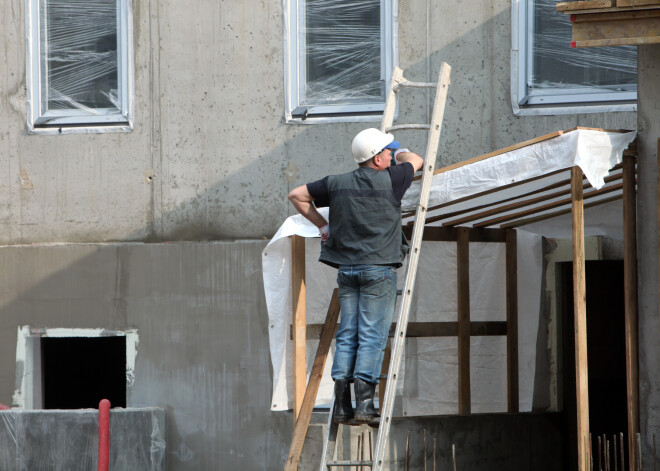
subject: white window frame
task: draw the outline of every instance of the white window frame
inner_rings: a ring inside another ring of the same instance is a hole
[[[41,380],[42,369],[41,350],[41,339],[45,337],[56,338],[70,338],[80,337],[87,338],[110,337],[126,337],[126,392],[133,389],[135,365],[139,340],[137,329],[130,329],[123,331],[113,331],[104,329],[74,328],[37,328],[28,326],[18,326],[16,354],[16,380],[17,388],[14,392],[12,400],[13,406],[20,409],[43,409],[42,385]]]
[[[82,133],[127,132],[133,130],[133,43],[132,20],[132,0],[116,0],[117,8],[117,35],[118,81],[119,98],[121,109],[94,109],[94,113],[82,113],[77,110],[49,110],[44,108],[41,85],[43,75],[48,71],[42,70],[41,59],[40,22],[40,5],[49,0],[26,0],[26,38],[27,116],[28,132],[32,134],[59,134]]]
[[[305,0],[284,0],[285,103],[285,118],[287,123],[312,124],[330,122],[373,122],[380,121],[385,104],[385,95],[381,103],[343,104],[318,106],[305,106],[302,102],[304,96],[305,76],[304,43],[305,39],[302,24],[304,18]],[[380,0],[381,6],[380,12],[381,18],[381,77],[388,88],[393,69],[397,64],[397,45],[398,41],[397,22],[397,0]]]
[[[533,0],[512,0],[511,91],[511,99],[514,115],[554,115],[622,111],[636,111],[637,92],[625,91],[605,91],[601,89],[595,90],[588,87],[579,87],[556,90],[536,90],[529,92],[527,84],[531,81],[533,58],[533,34],[534,14],[532,6]]]

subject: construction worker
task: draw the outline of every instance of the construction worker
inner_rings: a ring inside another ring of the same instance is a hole
[[[352,154],[359,168],[346,174],[328,176],[322,179],[296,188],[290,192],[289,199],[298,212],[319,228],[322,243],[320,261],[338,269],[337,279],[341,314],[331,378],[335,381],[335,405],[333,419],[336,423],[344,423],[354,418],[356,422],[372,422],[379,416],[374,406],[374,392],[381,370],[386,345],[396,303],[396,269],[402,265],[408,246],[401,228],[401,198],[412,183],[413,175],[423,164],[422,158],[406,149],[390,135],[372,127],[362,131],[355,136],[352,143]],[[315,209],[329,205],[329,222]],[[351,406],[350,382],[354,382],[356,411]]]

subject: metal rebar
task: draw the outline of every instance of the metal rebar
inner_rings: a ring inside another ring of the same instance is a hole
[[[618,467],[617,448],[617,441],[616,434],[613,434],[613,445],[614,461],[613,459],[614,467],[614,471],[618,471]]]
[[[433,443],[433,471],[436,471],[436,439],[434,436]]]
[[[597,455],[598,459],[598,468],[597,466],[598,471],[603,471],[602,468],[602,459],[601,454],[602,450],[601,445],[601,437],[599,434],[597,437],[597,447],[598,451]]]
[[[409,471],[409,454],[410,436],[410,432],[408,432],[407,439],[406,438],[405,456],[404,467],[404,471]]]
[[[637,451],[637,467],[639,471],[643,470],[642,464],[641,443],[641,437],[640,432],[636,433],[636,441],[637,447],[636,445]]]
[[[455,448],[455,444],[452,444],[452,457],[453,467],[453,471],[456,471],[456,457]]]
[[[427,446],[426,433],[426,429],[424,429],[423,434],[424,454],[424,467],[423,465],[424,471],[427,471]]]
[[[624,437],[624,433],[621,432],[620,435],[619,446],[620,444],[620,463],[621,471],[625,471],[625,452]]]

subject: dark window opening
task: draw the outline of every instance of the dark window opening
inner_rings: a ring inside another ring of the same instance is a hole
[[[41,339],[43,404],[43,409],[66,409],[97,408],[101,399],[108,399],[113,407],[126,407],[126,338],[122,336],[110,337],[68,337],[56,338],[46,337]]]

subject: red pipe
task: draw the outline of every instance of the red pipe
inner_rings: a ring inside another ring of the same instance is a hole
[[[109,471],[110,432],[110,409],[111,405],[109,400],[106,399],[102,399],[99,404],[99,440],[98,463],[98,471]]]
[[[0,410],[8,410],[12,409],[10,407],[5,405],[5,404],[0,403]]]

